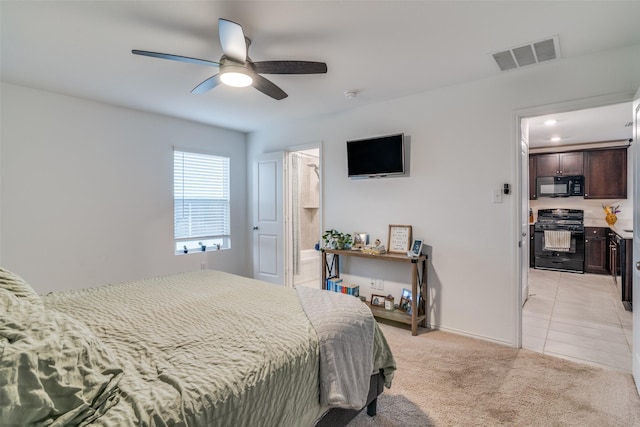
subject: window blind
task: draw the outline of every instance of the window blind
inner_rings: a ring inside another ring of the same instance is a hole
[[[183,151],[174,151],[174,235],[176,241],[217,237],[229,237],[230,231],[229,158]]]

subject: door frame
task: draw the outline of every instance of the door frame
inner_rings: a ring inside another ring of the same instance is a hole
[[[322,141],[288,147],[285,151],[285,157],[284,194],[284,202],[285,222],[284,239],[285,245],[284,254],[284,286],[292,289],[294,280],[293,269],[293,257],[292,253],[293,241],[290,224],[291,196],[292,192],[289,166],[292,153],[316,149],[318,150],[319,186],[319,198],[318,213],[320,226],[318,239],[320,239],[323,227],[323,218],[322,199],[323,189],[322,184],[323,180],[322,167]]]
[[[318,231],[318,241],[321,237],[323,224],[322,217],[322,142],[316,142],[307,144],[288,147],[285,152],[284,196],[284,212],[285,220],[284,239],[285,243],[284,256],[284,286],[288,288],[292,288],[294,279],[293,270],[293,248],[291,230],[291,197],[292,193],[290,172],[291,154],[303,151],[314,150],[318,150],[318,168],[320,172],[319,182],[318,211],[318,215],[320,219],[320,228]]]
[[[520,241],[519,248],[521,261],[520,277],[521,290],[520,299],[521,306],[524,306],[529,294],[529,287],[528,280],[530,253],[532,249],[530,245],[530,224],[529,220],[525,221],[526,217],[521,214],[520,219]],[[529,191],[528,179],[529,175],[529,143],[528,138],[521,140],[520,172],[521,176],[520,189],[522,193],[528,195]],[[520,204],[521,212],[525,211],[524,205],[529,206],[529,198],[520,197]],[[525,132],[528,134],[528,125]]]
[[[517,237],[515,247],[519,250],[518,241],[521,234],[520,228],[524,215],[528,216],[528,212],[522,212],[521,206],[523,201],[523,197],[529,198],[528,190],[524,195],[521,156],[522,120],[534,117],[552,114],[568,112],[617,104],[626,102],[630,102],[634,99],[635,91],[625,91],[610,94],[567,101],[514,110],[513,115],[514,119],[513,134],[512,155],[514,167],[513,175],[517,181],[516,190],[516,198],[513,226],[513,235]],[[514,316],[513,339],[514,347],[522,348],[522,268],[529,268],[529,264],[523,265],[522,257],[518,256],[514,258],[514,269],[517,273],[517,288],[513,300]]]
[[[632,279],[634,284],[640,282],[640,192],[640,188],[638,180],[640,177],[640,148],[637,143],[640,143],[640,87],[635,95],[632,106],[633,110],[633,138],[635,142],[633,163],[634,167],[633,176],[634,177],[633,188],[634,199],[633,206],[633,231],[634,229],[632,244],[633,249],[632,272]],[[634,379],[638,393],[640,393],[640,308],[640,296],[636,291],[632,296],[637,310],[633,311],[632,328],[632,375]]]

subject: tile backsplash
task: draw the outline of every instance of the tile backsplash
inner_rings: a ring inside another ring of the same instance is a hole
[[[584,210],[584,215],[585,219],[604,219],[605,214],[601,204],[610,205],[619,205],[620,212],[617,215],[620,220],[632,220],[633,205],[633,201],[629,198],[621,200],[616,200],[584,199],[580,197],[572,197],[568,198],[544,198],[537,200],[529,200],[529,207],[533,210],[534,220],[537,219],[537,209],[557,208],[578,209]]]

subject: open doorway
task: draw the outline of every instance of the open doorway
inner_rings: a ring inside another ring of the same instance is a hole
[[[521,268],[529,271],[521,276],[527,283],[521,283],[524,293],[521,321],[522,347],[535,351],[583,363],[631,373],[632,330],[632,314],[625,310],[616,288],[615,271],[612,279],[609,263],[603,265],[604,270],[597,273],[584,268],[579,272],[569,268],[535,268],[535,256],[522,257]],[[570,152],[577,153],[583,150],[628,146],[628,141],[631,136],[632,107],[630,101],[604,97],[581,103],[581,108],[573,103],[549,106],[535,114],[531,111],[520,116],[521,136],[527,143],[530,154],[543,156],[552,153]],[[535,181],[541,169],[535,162],[521,157],[520,162],[522,180],[521,193],[522,200],[520,218],[529,218],[531,208],[532,218],[529,228],[530,255],[535,255],[536,240],[531,233],[540,219],[537,215],[545,210],[574,210],[582,213],[584,249],[589,246],[589,233],[607,232],[602,205],[618,205],[625,211],[630,222],[633,203],[633,164],[629,158],[627,165],[629,186],[626,198],[614,199],[596,199],[585,197],[537,197]],[[552,137],[559,137],[561,141],[553,141]],[[623,215],[621,223],[628,218]],[[572,127],[563,130],[563,125]],[[601,247],[608,248],[608,242]]]
[[[286,283],[287,287],[305,286],[317,288],[321,288],[320,252],[315,249],[321,235],[321,184],[320,151],[318,147],[289,152],[287,156],[287,219],[285,233],[287,245],[286,256]]]

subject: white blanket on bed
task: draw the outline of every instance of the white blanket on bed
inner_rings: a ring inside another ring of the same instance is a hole
[[[373,348],[375,321],[369,308],[357,298],[348,295],[304,287],[296,287],[297,293],[306,314],[314,328],[319,339],[320,359],[320,404],[352,409],[360,409],[365,406],[369,389],[370,377],[373,372]]]

